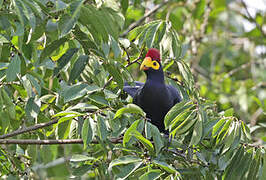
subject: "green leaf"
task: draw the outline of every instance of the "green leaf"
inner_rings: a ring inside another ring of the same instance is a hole
[[[90,161],[97,160],[93,157],[90,157],[85,155],[79,154],[75,154],[71,157],[70,162],[77,162]]]
[[[197,2],[195,6],[196,6],[196,8],[194,12],[193,13],[194,18],[201,19],[202,19],[202,16],[205,10],[206,3],[205,0],[201,0]]]
[[[108,132],[105,122],[105,120],[102,116],[98,115],[97,118],[98,135],[102,141],[105,141],[107,138]]]
[[[116,68],[113,64],[109,63],[105,65],[105,66],[107,70],[111,75],[114,79],[114,80],[118,85],[122,90],[124,84],[123,79],[121,73],[118,68]]]
[[[156,160],[153,160],[152,163],[157,166],[158,166],[163,169],[167,172],[172,174],[177,173],[176,169],[170,165],[164,162]]]
[[[132,173],[136,171],[136,169],[138,169],[142,164],[142,162],[134,162],[136,163],[131,163],[123,166],[123,167],[120,168],[120,173],[116,175],[114,179],[119,179],[123,180],[130,176]]]
[[[4,89],[3,87],[2,90],[2,94],[1,92],[3,100],[3,104],[6,105],[7,111],[8,114],[11,119],[14,120],[16,119],[16,113],[15,108],[16,108],[13,102],[12,101],[12,100]]]
[[[21,71],[21,61],[18,55],[15,55],[14,59],[13,57],[10,64],[9,65],[7,70],[6,71],[6,78],[7,82],[10,82],[16,79],[18,73],[19,74]]]
[[[143,116],[145,116],[145,112],[138,106],[134,104],[128,104],[127,106],[119,109],[116,113],[114,117],[114,119],[122,116],[123,114],[128,113],[132,113],[139,114]]]
[[[137,162],[141,162],[143,160],[139,158],[140,157],[129,155],[125,155],[127,156],[122,156],[116,159],[112,160],[110,164],[109,165],[108,169],[110,169],[115,166],[128,164]]]
[[[127,130],[125,133],[124,137],[123,138],[123,146],[127,146],[125,145],[131,140],[132,136],[131,134],[132,132],[137,130],[139,126],[141,126],[142,123],[143,125],[143,121],[139,120],[136,121],[132,124],[131,125]]]
[[[87,55],[80,55],[74,64],[72,69],[71,70],[69,80],[69,82],[74,82],[74,80],[78,78],[85,68],[85,67],[87,64],[89,59]]]
[[[191,140],[189,146],[196,145],[199,143],[202,137],[203,131],[203,115],[201,111],[198,115],[198,118],[196,123],[195,123],[193,132]]]
[[[82,138],[84,146],[84,149],[86,149],[88,145],[92,140],[93,136],[92,127],[91,127],[89,118],[86,118],[83,124],[82,129]]]
[[[68,111],[74,110],[89,111],[95,111],[99,109],[97,106],[91,104],[83,103],[79,103],[75,105],[76,106],[70,107],[66,110]]]
[[[260,175],[259,180],[263,180],[266,179],[266,153],[264,150],[263,160],[262,164],[263,164],[261,168],[261,173],[262,171],[261,177]]]
[[[179,114],[187,109],[192,107],[192,101],[180,101],[182,102],[178,103],[169,110],[164,119],[164,123],[167,130],[168,129],[170,124],[171,124],[171,123]]]
[[[164,147],[163,139],[162,138],[160,132],[157,127],[150,123],[148,121],[148,124],[150,124],[151,130],[151,135],[153,139],[156,152],[156,155],[158,155],[163,147]]]
[[[231,160],[230,164],[226,167],[224,177],[224,179],[230,179],[232,176],[236,166],[237,165],[240,163],[242,156],[243,158],[244,152],[244,148],[241,146],[234,155],[232,159]]]
[[[52,75],[57,76],[61,69],[66,66],[69,61],[70,61],[73,56],[78,50],[78,48],[72,48],[70,49],[62,56],[60,58],[57,62],[58,62],[58,66],[54,69],[54,74]]]
[[[148,32],[147,33],[145,39],[146,37],[146,43],[148,48],[152,48],[153,46],[154,41],[156,36],[156,33],[161,24],[161,23],[162,22],[158,23],[155,24],[150,27]]]
[[[62,116],[73,115],[81,116],[85,114],[83,114],[75,111],[62,111],[52,116],[53,118]]]
[[[18,16],[19,20],[21,23],[23,27],[24,27],[27,22],[26,16],[25,16],[24,12],[23,3],[19,0],[12,0],[12,2],[14,5],[16,13]]]
[[[226,119],[224,118],[220,119],[214,126],[212,132],[212,136],[215,137],[216,137],[222,128],[225,123],[226,123]]]
[[[178,119],[176,120],[181,122],[175,129],[174,127],[172,131],[171,132],[171,133],[173,136],[182,134],[186,132],[193,126],[196,121],[197,120],[195,116],[196,116],[197,113],[194,109],[193,111],[188,113],[188,115],[183,118]]]
[[[124,15],[125,14],[126,14],[128,8],[129,2],[129,0],[121,0],[122,11]]]
[[[157,169],[155,170],[150,170],[144,174],[138,179],[143,180],[151,180],[152,179],[153,180],[158,179],[161,175],[161,170]]]
[[[35,89],[40,97],[41,94],[41,87],[37,80],[31,75],[30,74],[26,74],[26,78],[30,81],[32,85]]]
[[[64,19],[63,23],[61,24],[63,24],[60,29],[61,33],[61,37],[62,37],[69,33],[69,32],[75,25],[78,19],[80,14],[80,10],[83,4],[84,0],[74,0],[76,1],[72,1],[70,5],[70,11],[71,17],[67,19]]]
[[[33,122],[34,119],[36,119],[40,111],[40,108],[41,104],[40,100],[35,100],[35,98],[31,97],[30,97],[27,102],[25,109],[26,116],[30,122]]]
[[[130,133],[130,134],[139,140],[152,154],[154,152],[154,148],[151,142],[147,139],[143,137],[141,133],[136,130],[135,130]]]
[[[74,85],[68,88],[63,90],[62,95],[63,99],[64,97],[64,102],[68,102],[79,98],[87,94],[88,94],[92,93],[101,89],[100,87],[93,85],[81,84],[77,84],[75,85]]]
[[[52,53],[56,50],[68,40],[67,38],[63,38],[53,41],[45,47],[45,48],[42,52],[40,56],[40,63],[42,63],[45,59],[46,58],[52,55]]]

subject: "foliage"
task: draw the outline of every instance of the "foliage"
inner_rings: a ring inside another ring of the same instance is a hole
[[[17,140],[31,139],[36,140],[71,139],[82,139],[84,144],[54,145],[38,145],[22,144],[0,145],[0,176],[5,177],[27,177],[43,179],[49,177],[80,177],[102,179],[226,179],[266,179],[265,130],[266,95],[265,87],[265,54],[254,53],[255,49],[265,44],[265,34],[262,29],[264,17],[263,12],[258,12],[254,18],[233,7],[246,10],[244,2],[199,0],[195,2],[179,1],[140,1],[123,0],[119,1],[65,0],[4,0],[0,0],[0,135],[29,127],[35,127],[41,123],[54,122],[52,126],[45,126],[34,131],[22,133],[16,136]],[[159,130],[145,118],[145,114],[122,90],[124,82],[144,78],[136,70],[146,50],[151,47],[161,49],[166,81],[180,90],[183,100],[169,111],[164,122],[170,133],[169,137],[160,134]],[[239,18],[257,24],[250,32],[244,31],[243,25],[239,24]],[[148,8],[156,8],[150,14],[144,12]],[[147,17],[146,22],[138,21],[143,16]]]

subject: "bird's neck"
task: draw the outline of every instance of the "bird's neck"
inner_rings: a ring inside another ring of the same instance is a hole
[[[165,83],[164,78],[163,70],[159,70],[158,72],[153,72],[147,73],[147,78],[146,83],[156,83],[163,84]]]

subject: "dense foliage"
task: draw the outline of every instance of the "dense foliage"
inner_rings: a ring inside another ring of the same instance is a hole
[[[266,159],[265,148],[266,116],[265,33],[263,29],[265,14],[259,11],[252,17],[243,1],[207,0],[190,1],[174,0],[149,0],[144,2],[137,0],[105,1],[89,0],[0,0],[0,144],[0,177],[27,177],[43,179],[48,177],[78,177],[104,179],[234,179],[266,179]],[[142,109],[132,103],[132,99],[122,89],[125,81],[144,80],[145,76],[137,70],[147,50],[152,47],[160,49],[167,83],[178,88],[184,100],[172,108],[165,117],[164,123],[170,133],[169,137],[159,133],[158,129],[147,120]],[[243,21],[253,23],[253,28],[248,31],[243,28]]]

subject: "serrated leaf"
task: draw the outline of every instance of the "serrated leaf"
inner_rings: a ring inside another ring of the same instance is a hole
[[[116,113],[114,117],[114,119],[122,116],[123,114],[128,113],[132,113],[139,114],[143,116],[145,116],[145,112],[138,106],[134,104],[128,104],[127,106],[119,109]]]
[[[15,57],[11,59],[11,63],[8,65],[8,69],[6,71],[6,81],[9,82],[10,82],[16,79],[18,73],[19,74],[21,71],[21,61],[18,55],[15,55]]]
[[[72,69],[71,70],[69,80],[69,82],[73,82],[74,80],[78,78],[85,68],[86,64],[87,64],[89,59],[87,55],[80,55],[74,64]]]

